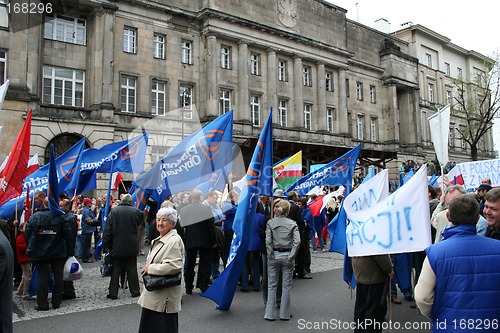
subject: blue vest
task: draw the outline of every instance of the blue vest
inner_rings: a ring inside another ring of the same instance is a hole
[[[430,316],[432,320],[433,332],[497,332],[500,324],[500,241],[491,239],[476,235],[476,227],[472,225],[460,225],[445,230],[445,240],[427,248],[426,251],[429,262],[436,276],[435,295],[434,302]],[[487,320],[491,323],[496,321],[496,326],[486,326]]]

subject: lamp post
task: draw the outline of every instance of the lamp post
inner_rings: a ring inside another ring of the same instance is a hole
[[[186,102],[187,93],[187,89],[185,88],[183,88],[181,96],[181,140],[185,139],[184,138],[184,113]]]

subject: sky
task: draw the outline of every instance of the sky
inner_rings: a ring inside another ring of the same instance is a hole
[[[500,10],[500,1],[486,0],[477,0],[473,2],[469,0],[421,0],[417,1],[403,0],[325,0],[347,10],[347,18],[373,28],[375,21],[381,18],[388,20],[391,25],[391,32],[404,28],[400,25],[407,22],[422,25],[450,39],[452,43],[468,50],[474,50],[486,56],[491,56],[495,53],[500,51],[500,38],[497,37],[500,27],[498,23]],[[500,151],[500,118],[496,118],[494,133],[495,149]]]

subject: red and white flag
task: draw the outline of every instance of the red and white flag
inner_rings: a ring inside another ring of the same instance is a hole
[[[28,161],[26,176],[31,174],[39,168],[38,158],[38,154],[36,152]]]
[[[4,169],[0,173],[0,205],[15,197],[20,195],[23,191],[23,183],[24,179],[27,175],[27,171],[30,148],[31,125],[32,115],[32,109],[28,113],[25,123],[14,143],[10,152],[9,157]]]
[[[120,172],[114,172],[112,175],[111,180],[112,185],[111,187],[111,191],[112,189],[115,193],[117,191],[118,187],[122,181],[123,179],[123,177]]]

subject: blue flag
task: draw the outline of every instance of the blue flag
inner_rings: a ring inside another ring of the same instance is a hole
[[[136,179],[133,184],[151,195],[154,200],[160,203],[173,194],[194,188],[211,177],[213,172],[221,169],[232,161],[231,155],[233,126],[233,110],[220,116],[198,131],[185,138],[171,150],[147,172]]]
[[[359,145],[348,152],[337,159],[314,171],[302,177],[290,187],[287,191],[297,191],[300,198],[308,192],[316,186],[331,186],[342,185],[345,187],[350,189],[358,156],[361,149],[361,145]]]
[[[143,189],[133,184],[132,185],[129,190],[129,194],[131,194],[132,198],[132,206],[136,207],[142,211],[144,211],[148,198],[151,196],[151,192],[146,191]]]
[[[10,200],[0,207],[0,216],[6,219],[11,218],[14,214],[16,209],[19,210],[21,209],[26,196],[26,191],[29,186],[30,196],[39,191],[47,192],[48,182],[49,164],[46,164],[25,178],[23,194],[17,198]],[[59,181],[59,192],[65,192],[66,186],[70,182],[79,166],[80,157],[83,152],[85,142],[85,138],[82,139],[61,155],[55,159],[55,164]]]
[[[228,263],[225,269],[205,292],[201,296],[209,298],[218,304],[217,310],[228,310],[231,305],[243,265],[246,264],[246,259],[259,195],[269,195],[272,190],[272,181],[273,177],[272,168],[272,163],[273,159],[272,154],[273,145],[272,140],[272,108],[262,131],[253,154],[245,179],[240,198],[233,225],[234,234],[231,246],[231,251],[228,258]]]
[[[436,175],[434,173],[428,181],[428,184],[432,186],[438,186],[438,179]]]
[[[64,215],[64,213],[61,209],[59,205],[59,193],[58,186],[59,186],[57,173],[55,160],[54,155],[54,146],[52,143],[51,148],[50,161],[49,165],[48,182],[47,193],[48,201],[48,205],[51,212],[56,215]]]
[[[84,191],[96,189],[96,173],[109,173],[111,169],[111,162],[113,162],[114,171],[124,172],[138,174],[142,173],[144,169],[144,163],[147,150],[148,134],[144,133],[129,140],[125,140],[120,142],[108,144],[100,148],[90,148],[85,150],[81,159],[80,169],[80,173],[78,177],[74,177],[72,182],[66,188],[66,193],[70,194],[76,189],[78,194]]]
[[[112,178],[114,167],[113,169],[114,163],[114,161],[111,162],[110,174],[110,178],[108,184],[107,195],[105,204],[104,208],[102,212],[101,226],[101,230],[105,230],[104,229],[107,219],[111,205],[111,196]],[[95,247],[94,253],[94,257],[97,262],[99,259],[100,253],[102,249],[102,239],[101,237]]]
[[[228,176],[232,170],[232,162],[226,165],[221,169],[220,169],[215,172],[213,172],[211,178],[197,186],[196,189],[202,191],[203,195],[206,196],[207,192],[214,190],[221,192],[223,192],[225,187],[228,182]],[[234,143],[231,152],[232,160],[234,160],[239,152],[238,148],[240,147]]]

